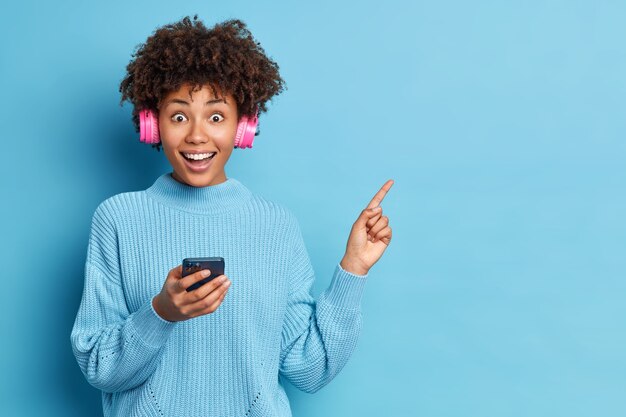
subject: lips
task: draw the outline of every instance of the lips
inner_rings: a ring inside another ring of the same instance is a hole
[[[209,169],[212,164],[214,158],[216,154],[211,157],[206,159],[200,160],[191,160],[187,159],[183,154],[182,158],[186,167],[191,171],[196,173],[200,173],[204,172]]]

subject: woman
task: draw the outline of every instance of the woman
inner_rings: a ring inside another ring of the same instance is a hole
[[[120,87],[122,98],[134,104],[133,119],[143,137],[150,134],[157,150],[162,146],[173,171],[160,176],[148,190],[118,194],[103,201],[94,212],[87,254],[83,295],[71,335],[72,349],[89,384],[102,390],[104,416],[236,416],[291,416],[290,405],[282,384],[283,377],[305,392],[315,392],[329,382],[345,365],[356,344],[361,324],[360,302],[368,272],[391,242],[391,228],[379,205],[393,182],[388,180],[353,225],[344,257],[337,265],[330,285],[315,301],[311,295],[314,274],[297,219],[288,208],[257,195],[234,178],[226,176],[225,166],[239,138],[239,129],[265,109],[265,103],[284,88],[276,64],[269,59],[240,20],[229,20],[209,30],[199,21],[186,19],[158,29],[137,52]],[[192,291],[185,290],[208,275],[209,271],[199,271],[182,278],[182,258],[218,256],[225,258],[225,273]],[[154,117],[153,133],[145,133],[145,114]]]

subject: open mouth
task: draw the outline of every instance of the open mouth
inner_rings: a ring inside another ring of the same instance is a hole
[[[189,161],[193,162],[200,161],[204,161],[208,159],[210,159],[214,157],[216,153],[215,152],[207,153],[181,153],[182,156]]]
[[[216,154],[215,152],[207,153],[181,153],[187,166],[193,171],[202,171],[207,169],[211,164],[212,159],[214,158]]]

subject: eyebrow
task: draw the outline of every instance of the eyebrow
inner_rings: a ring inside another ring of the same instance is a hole
[[[166,103],[164,107],[166,107],[170,104],[176,103],[178,104],[185,105],[189,106],[189,103],[181,99],[171,99]],[[227,103],[224,97],[219,99],[216,99],[210,100],[205,103],[205,106],[208,105],[216,103]]]

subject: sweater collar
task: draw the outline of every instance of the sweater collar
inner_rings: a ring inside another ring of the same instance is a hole
[[[146,191],[149,196],[168,206],[176,208],[184,211],[202,214],[212,214],[224,212],[239,208],[248,200],[252,197],[251,191],[240,182],[234,178],[229,178],[224,182],[215,185],[202,187],[195,187],[180,182],[173,178],[171,172],[161,175]]]

